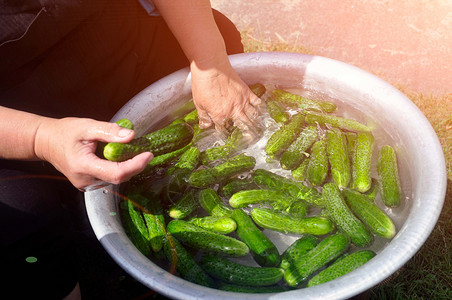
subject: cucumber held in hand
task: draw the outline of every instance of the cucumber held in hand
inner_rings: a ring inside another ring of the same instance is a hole
[[[147,134],[141,137],[133,139],[130,143],[109,143],[104,147],[104,151],[103,153],[105,158],[111,161],[123,161],[131,158],[140,153],[149,151],[153,153],[154,157],[177,150],[187,145],[193,139],[193,130],[191,126],[185,123],[180,123],[167,126],[159,130]]]

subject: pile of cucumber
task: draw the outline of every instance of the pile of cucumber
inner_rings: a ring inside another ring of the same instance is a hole
[[[144,151],[154,151],[155,158],[143,172],[121,186],[123,198],[120,202],[121,215],[125,230],[138,250],[171,272],[197,284],[229,291],[252,293],[270,293],[317,285],[337,278],[359,267],[374,257],[376,253],[369,249],[376,236],[389,240],[397,233],[393,221],[374,201],[379,198],[386,207],[397,207],[401,204],[402,192],[399,179],[396,153],[391,145],[375,146],[371,128],[355,120],[335,115],[336,105],[331,102],[308,99],[281,89],[268,90],[261,83],[249,86],[265,103],[266,112],[278,125],[278,129],[270,134],[263,151],[269,164],[277,162],[284,172],[278,172],[256,167],[256,159],[244,149],[243,134],[235,127],[225,143],[202,150],[196,145],[206,131],[199,129],[196,109],[163,128],[136,139],[128,144],[107,144],[104,148],[104,158],[115,161],[122,161]],[[297,237],[295,241],[281,253],[271,239],[265,235],[268,230]],[[233,258],[248,256],[254,263],[245,265]],[[371,177],[373,160],[377,161],[377,178]],[[117,124],[129,124],[126,120],[121,120]]]

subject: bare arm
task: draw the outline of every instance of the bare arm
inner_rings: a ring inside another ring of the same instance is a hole
[[[49,162],[67,177],[76,188],[83,188],[99,181],[104,181],[116,184],[127,180],[135,174],[141,172],[152,157],[151,153],[143,153],[130,160],[120,163],[110,162],[95,156],[97,141],[108,142],[129,142],[134,136],[133,130],[121,129],[117,124],[96,121],[91,119],[74,118],[54,119],[7,108],[0,106],[0,157],[5,159],[28,160],[44,160]]]
[[[260,99],[251,92],[247,86],[233,69],[228,59],[224,41],[215,22],[209,0],[153,0],[156,6],[180,44],[190,62],[190,68],[192,76],[192,89],[194,101],[199,113],[201,127],[207,127],[214,124],[221,132],[230,118],[237,126],[250,129],[256,127],[254,121],[258,114],[257,107],[260,103]]]

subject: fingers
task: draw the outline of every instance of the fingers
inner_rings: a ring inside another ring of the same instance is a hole
[[[91,141],[93,140],[105,142],[115,142],[126,143],[133,139],[134,135],[134,131],[132,130],[120,127],[118,124],[114,123],[95,121],[93,119],[90,123],[86,123],[88,127],[86,131],[85,130],[81,139]]]
[[[213,121],[205,110],[200,108],[197,108],[199,121],[199,125],[201,129],[204,129],[209,127],[213,125]]]

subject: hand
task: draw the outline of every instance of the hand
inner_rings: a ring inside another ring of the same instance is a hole
[[[98,157],[95,153],[98,142],[117,142],[126,143],[133,139],[135,133],[131,130],[122,128],[114,123],[96,121],[91,119],[73,118],[66,118],[62,119],[46,119],[39,127],[35,136],[35,152],[38,157],[49,162],[58,170],[65,175],[74,186],[80,190],[92,185],[98,185],[101,181],[116,184],[129,180],[134,175],[142,171],[153,156],[150,152],[142,153],[129,160],[122,162],[112,162]]]
[[[218,63],[209,63],[212,67],[202,69],[195,61],[191,65],[193,99],[198,111],[200,126],[202,128],[206,128],[214,125],[217,130],[224,133],[227,131],[230,120],[236,126],[243,131],[256,133],[259,126],[258,117],[260,113],[258,108],[261,103],[260,98],[255,95],[238,75],[230,64],[227,56]]]

